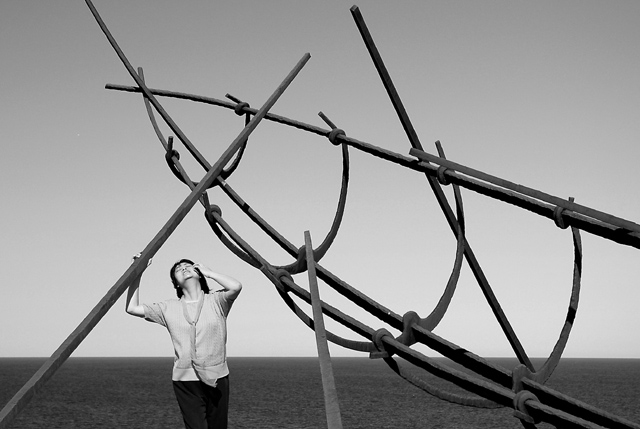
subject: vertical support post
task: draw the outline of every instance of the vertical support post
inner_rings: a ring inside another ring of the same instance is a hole
[[[342,429],[342,424],[338,398],[334,379],[332,366],[324,323],[321,303],[318,286],[310,232],[305,230],[305,240],[306,258],[309,283],[313,314],[313,321],[322,378],[327,422],[328,429]]]

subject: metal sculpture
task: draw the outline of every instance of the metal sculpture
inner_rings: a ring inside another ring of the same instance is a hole
[[[572,198],[566,200],[492,176],[446,159],[441,143],[436,142],[437,156],[424,151],[358,8],[351,7],[353,17],[412,147],[407,157],[350,137],[321,112],[320,116],[331,129],[325,129],[267,112],[311,56],[306,53],[260,110],[228,94],[230,101],[146,87],[142,69],[134,70],[90,1],[85,0],[98,23],[137,86],[107,85],[106,89],[141,93],[152,126],[165,151],[165,158],[172,173],[192,190],[187,198],[129,268],[63,344],[0,412],[0,429],[5,428],[83,340],[131,283],[141,275],[150,260],[198,200],[205,208],[205,217],[215,234],[228,249],[248,264],[258,269],[271,281],[286,304],[306,325],[315,330],[324,389],[328,428],[342,428],[327,341],[383,359],[398,375],[427,392],[444,400],[473,407],[512,407],[525,428],[531,428],[543,421],[564,428],[640,428],[637,424],[581,402],[545,386],[559,361],[569,337],[578,306],[582,266],[581,230],[624,245],[640,248],[640,225],[575,203]],[[441,298],[430,314],[423,319],[413,310],[401,316],[368,297],[319,264],[337,235],[345,209],[349,178],[349,148],[356,149],[425,175],[436,197],[457,242],[453,269]],[[465,236],[465,220],[460,186],[551,219],[561,229],[571,228],[574,250],[574,273],[569,308],[557,343],[541,368],[534,367],[507,319]],[[341,190],[333,223],[328,234],[317,248],[313,248],[309,231],[305,232],[305,245],[298,248],[284,237],[246,203],[226,181],[240,163],[251,133],[262,119],[268,120],[326,137],[332,145],[340,146],[343,166]],[[520,363],[512,372],[432,333],[442,319],[452,298],[464,260],[468,263],[486,299]],[[202,155],[162,107],[157,97],[171,97],[224,107],[245,118],[245,126],[221,157],[212,165]],[[275,266],[261,255],[226,222],[218,206],[210,204],[206,190],[217,185],[253,222],[295,260],[287,266]],[[386,328],[374,329],[321,300],[317,283],[318,279],[390,327],[403,332],[396,339]],[[206,173],[200,182],[191,181],[182,165],[172,137],[165,138],[156,121],[154,109]],[[394,359],[394,355],[467,391],[464,395],[445,391],[402,369]],[[415,343],[423,344],[476,374],[472,375],[435,361],[412,348]],[[329,317],[366,339],[360,341],[344,338],[324,329],[323,316]],[[297,285],[292,276],[307,271],[310,291]],[[313,318],[306,314],[294,301],[290,293],[311,305]],[[443,191],[442,186],[452,186],[455,204],[452,209]]]

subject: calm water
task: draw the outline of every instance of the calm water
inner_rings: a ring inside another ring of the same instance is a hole
[[[70,358],[14,422],[13,428],[183,428],[170,381],[172,358]],[[383,362],[364,358],[333,358],[333,364],[343,424],[346,428],[523,428],[510,409],[478,409],[451,404],[435,398],[408,384],[388,369]],[[320,369],[316,358],[230,358],[231,380],[230,428],[326,428]],[[640,423],[640,359],[564,359],[546,385],[609,412]],[[44,359],[34,358],[22,359],[0,358],[0,407],[4,405],[43,363]],[[510,370],[515,364],[515,360],[496,361]],[[540,429],[552,426],[540,424]]]

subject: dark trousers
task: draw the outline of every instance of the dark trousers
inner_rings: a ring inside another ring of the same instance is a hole
[[[227,376],[217,380],[217,387],[212,387],[200,381],[173,381],[175,395],[182,413],[183,418],[186,429],[226,429],[227,425],[229,396],[229,380]]]

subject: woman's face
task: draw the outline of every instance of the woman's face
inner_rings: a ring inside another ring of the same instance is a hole
[[[199,278],[198,272],[194,269],[193,264],[186,262],[182,262],[174,268],[174,275],[176,280],[178,284],[182,285],[186,279],[191,278]]]

